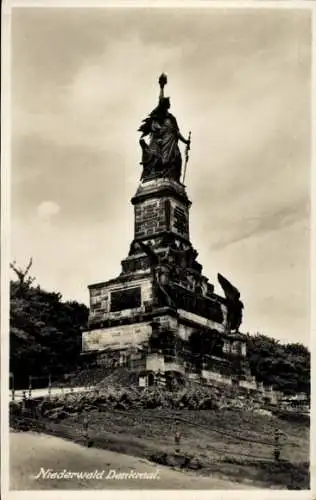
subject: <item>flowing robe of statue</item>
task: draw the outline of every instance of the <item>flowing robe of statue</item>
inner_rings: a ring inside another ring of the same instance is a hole
[[[161,127],[161,155],[162,163],[165,169],[169,170],[170,176],[174,178],[179,179],[181,174],[181,170],[182,160],[180,150],[178,144],[179,135],[180,133],[176,119],[169,113],[168,113]]]
[[[182,159],[178,143],[179,140],[186,144],[190,143],[181,134],[176,119],[168,110],[170,106],[169,98],[162,98],[159,99],[159,104],[143,122],[139,129],[142,133],[140,143],[143,152],[142,159],[143,171],[142,178],[157,176],[166,177],[179,181],[181,174]],[[147,144],[143,137],[149,136],[149,143]]]

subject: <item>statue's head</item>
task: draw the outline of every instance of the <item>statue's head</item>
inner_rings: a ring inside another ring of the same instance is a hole
[[[170,98],[168,97],[163,97],[161,103],[162,108],[168,110],[170,107]]]
[[[159,99],[159,103],[158,105],[150,114],[151,117],[155,117],[160,118],[158,117],[163,117],[170,107],[170,98],[168,97],[163,97]]]

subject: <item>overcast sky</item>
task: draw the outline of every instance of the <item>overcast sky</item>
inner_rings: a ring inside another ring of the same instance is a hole
[[[205,272],[220,294],[216,273],[221,272],[239,288],[245,305],[243,331],[259,331],[284,341],[309,343],[309,208],[310,166],[310,13],[304,10],[186,9],[28,9],[13,10],[12,30],[12,255],[22,267],[33,255],[33,274],[44,289],[61,291],[64,298],[88,302],[87,285],[115,277],[120,271],[120,261],[126,257],[133,234],[133,210],[129,200],[135,193],[141,172],[137,127],[156,104],[158,95],[157,78],[163,70],[169,75],[165,93],[171,97],[171,111],[177,117],[183,136],[192,130],[192,145],[186,180],[188,194],[193,203],[190,215],[191,238]]]

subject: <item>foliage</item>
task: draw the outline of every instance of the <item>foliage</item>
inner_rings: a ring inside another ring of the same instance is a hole
[[[49,372],[54,376],[73,370],[78,364],[81,348],[81,330],[86,324],[88,316],[88,311],[87,307],[74,301],[62,303],[61,294],[53,292],[47,292],[38,286],[31,286],[31,281],[22,285],[20,280],[11,282],[10,333],[10,370],[14,375],[14,384],[16,388],[28,386],[29,376],[42,377],[43,383],[47,386]]]
[[[248,344],[247,351],[247,355],[252,374],[260,381],[267,385],[273,385],[276,390],[280,390],[286,394],[292,394],[302,392],[310,393],[310,352],[303,344],[297,343],[282,344],[278,341],[263,334],[257,334],[255,335],[247,335]]]

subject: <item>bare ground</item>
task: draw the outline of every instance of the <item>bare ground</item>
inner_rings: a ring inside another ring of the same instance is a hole
[[[230,490],[235,489],[250,489],[250,485],[242,485],[232,481],[215,477],[203,477],[192,473],[176,471],[164,466],[152,463],[147,460],[110,451],[93,448],[85,448],[77,444],[57,437],[31,433],[20,432],[10,434],[10,490],[82,489],[218,489]],[[40,473],[41,469],[45,470],[50,469],[54,472],[65,470],[72,472],[92,472],[96,470],[100,473],[104,470],[103,479],[46,479]],[[152,480],[144,479],[106,479],[109,471],[114,469],[118,473],[132,470],[140,472],[158,472],[158,477]]]
[[[258,488],[309,489],[309,431],[308,426],[294,422],[289,422],[273,417],[269,417],[244,411],[185,410],[177,411],[168,409],[135,409],[123,410],[101,408],[88,410],[86,414],[89,418],[89,443],[95,447],[113,451],[171,466],[188,471],[195,469],[196,475],[237,482],[252,484]],[[70,415],[62,421],[40,419],[41,427],[47,433],[63,437],[82,444],[86,442],[83,436],[83,420],[85,413]],[[275,463],[273,459],[273,435],[276,428],[280,429],[284,434],[281,447],[281,463]],[[174,436],[177,429],[181,432],[181,440],[179,454],[175,450]]]

